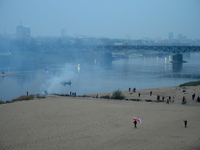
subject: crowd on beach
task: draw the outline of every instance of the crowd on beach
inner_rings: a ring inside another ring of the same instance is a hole
[[[175,100],[174,95],[171,99],[171,96],[170,96],[165,99],[165,98],[163,95],[161,99],[161,95],[157,95],[157,99],[156,97],[157,102],[165,102],[166,99],[166,104],[169,104],[171,102],[175,102]],[[186,104],[187,101],[185,96],[183,96],[182,103],[182,104]],[[196,97],[195,92],[192,96],[192,100],[195,100],[195,95]],[[198,102],[200,102],[200,97],[198,96],[196,100]],[[136,92],[136,88],[134,87],[132,91],[133,91],[134,94]],[[140,99],[141,94],[139,91],[138,96]],[[150,97],[151,97],[153,93],[151,90],[150,93]],[[129,92],[131,92],[131,88],[129,86]],[[186,90],[183,90],[183,92],[186,92]]]

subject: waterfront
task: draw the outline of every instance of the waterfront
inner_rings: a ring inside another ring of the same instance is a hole
[[[64,59],[61,61],[58,56],[58,59],[39,62],[33,58],[31,61],[26,61],[16,60],[8,63],[1,63],[0,70],[13,75],[0,78],[0,97],[3,101],[12,99],[22,95],[26,95],[27,90],[31,94],[43,94],[46,90],[49,94],[56,93],[68,94],[71,92],[75,92],[79,95],[88,94],[99,93],[112,92],[118,89],[126,91],[129,87],[139,89],[173,86],[176,86],[182,83],[186,82],[199,80],[200,78],[199,60],[200,54],[198,53],[191,53],[183,56],[183,59],[187,61],[187,63],[179,64],[174,64],[170,63],[172,56],[169,54],[162,55],[154,54],[136,54],[131,56],[133,57],[118,59],[111,59],[109,54],[98,56],[98,53],[92,55],[88,53],[78,55],[75,59]],[[59,83],[63,81],[71,81],[73,84],[64,86]]]

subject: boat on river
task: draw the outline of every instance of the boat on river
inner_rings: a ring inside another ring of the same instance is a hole
[[[63,81],[59,83],[64,86],[68,85],[71,85],[71,81],[67,82],[68,81]]]

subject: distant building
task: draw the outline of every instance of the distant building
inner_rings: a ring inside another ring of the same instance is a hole
[[[61,29],[61,36],[64,37],[66,36],[66,29]]]
[[[30,38],[30,27],[29,26],[25,26],[19,25],[18,27],[17,25],[16,31],[16,35],[18,39],[20,39],[29,40]]]
[[[178,33],[177,36],[178,40],[186,40],[188,38],[186,36],[181,33]]]
[[[169,32],[169,38],[171,41],[174,37],[173,36],[173,32]]]

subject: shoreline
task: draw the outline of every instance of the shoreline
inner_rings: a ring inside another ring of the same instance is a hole
[[[167,101],[167,98],[171,97],[171,101],[169,102],[175,101],[172,103],[182,103],[183,97],[184,96],[185,97],[187,101],[187,105],[193,105],[195,104],[200,105],[200,103],[197,102],[197,97],[199,96],[200,98],[200,85],[196,86],[181,86],[183,87],[177,86],[162,87],[156,88],[140,89],[136,89],[136,91],[134,93],[133,90],[121,91],[122,93],[125,97],[123,100],[132,101],[151,102],[165,102]],[[38,99],[44,98],[55,95],[55,96],[66,97],[73,97],[75,96],[71,96],[68,94],[53,94],[47,95],[33,94],[31,98],[29,100],[28,97],[30,96],[27,96],[23,95],[17,98],[15,98],[9,101],[8,100],[6,101],[1,100],[0,103],[1,104],[12,103],[18,101],[24,101]],[[98,99],[108,99],[108,96],[110,100],[118,100],[116,99],[110,99],[113,93],[114,92],[109,92],[107,93],[99,93],[82,95],[78,95],[75,97],[85,98],[93,98],[97,99],[97,95],[98,95]],[[192,100],[192,95],[196,92],[194,100]],[[157,98],[158,95],[160,95],[160,100],[158,101]],[[150,97],[150,91],[152,91],[152,95]],[[24,97],[24,99],[17,99],[21,97]],[[164,97],[164,101],[162,99],[162,97]],[[139,95],[140,92],[140,97]]]
[[[13,75],[15,74],[0,74],[0,77],[8,76]]]

